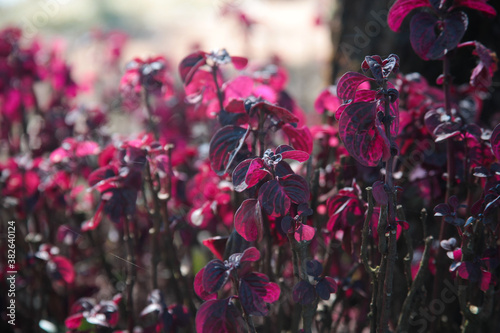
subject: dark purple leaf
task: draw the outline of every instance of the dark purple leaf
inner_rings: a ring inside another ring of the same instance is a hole
[[[451,207],[446,203],[442,203],[435,206],[434,210],[435,214],[434,216],[446,216],[452,213]]]
[[[201,299],[206,300],[214,299],[218,298],[216,293],[211,293],[207,292],[203,286],[203,276],[205,271],[205,267],[204,266],[196,275],[194,281],[194,290],[195,292]]]
[[[372,190],[373,196],[378,205],[387,205],[388,203],[388,198],[387,193],[385,189],[384,182],[380,181],[376,181],[372,186]]]
[[[363,64],[367,63],[364,67],[367,65],[370,70],[371,71],[374,78],[379,85],[383,82],[384,75],[382,67],[382,61],[380,57],[378,56],[366,56]]]
[[[240,163],[234,170],[232,175],[234,188],[236,192],[241,192],[248,188],[255,186],[256,184],[267,176],[271,175],[269,171],[264,168],[264,161],[260,158],[256,158],[254,159],[248,159]]]
[[[337,290],[337,285],[336,281],[332,278],[327,276],[320,280],[316,286],[316,292],[320,298],[324,300],[328,300],[330,297],[331,293],[335,293]]]
[[[268,215],[277,217],[278,216],[283,216],[288,212],[292,202],[298,204],[305,202],[309,200],[309,191],[307,183],[304,178],[298,175],[292,174],[279,179],[280,180],[272,180],[264,184],[259,191],[259,200],[263,209],[265,210]]]
[[[213,293],[221,289],[222,287],[227,281],[229,277],[229,273],[228,269],[222,260],[214,259],[208,263],[205,267],[203,274],[202,280],[203,288],[208,294]]]
[[[240,301],[246,312],[252,315],[263,316],[267,315],[268,309],[265,303],[272,303],[279,299],[280,290],[277,284],[270,282],[266,275],[260,273],[252,272],[240,278],[239,295]]]
[[[294,174],[294,173],[290,166],[287,162],[283,161],[281,161],[276,165],[275,166],[275,173],[277,177],[282,178],[288,175]]]
[[[491,148],[494,155],[497,159],[499,162],[500,160],[500,124],[498,124],[494,129],[492,133],[490,138]]]
[[[299,120],[293,113],[286,109],[275,105],[273,105],[267,102],[258,102],[253,105],[251,109],[254,110],[262,110],[269,115],[275,117],[276,119],[285,123],[297,123]]]
[[[376,115],[377,108],[377,104],[372,102],[359,102],[348,105],[340,118],[339,127],[339,135],[349,153],[361,164],[367,166],[376,166],[380,160],[387,160],[390,156],[390,144]]]
[[[245,239],[248,241],[261,241],[263,234],[263,226],[261,208],[258,199],[246,199],[241,205],[236,212],[234,218],[234,223],[236,231]]]
[[[299,303],[303,305],[310,304],[316,299],[316,293],[314,287],[309,282],[305,281],[301,281],[294,286],[292,294],[294,302]]]
[[[206,333],[226,333],[243,332],[245,328],[245,322],[239,309],[232,303],[231,298],[227,298],[220,300],[209,300],[201,305],[196,314],[196,331]]]
[[[209,238],[202,241],[203,245],[205,245],[218,259],[223,260],[223,256],[225,251],[226,245],[228,238],[228,236],[214,236],[216,237]]]
[[[366,76],[360,73],[354,72],[347,72],[340,78],[337,84],[337,93],[338,97],[344,100],[352,100],[355,98],[357,89],[360,84],[367,81],[373,81],[373,79]]]
[[[245,129],[238,126],[228,125],[218,130],[212,138],[210,144],[209,155],[212,168],[219,176],[225,174],[235,156],[244,144],[244,140],[249,129]]]
[[[282,231],[285,233],[289,233],[294,231],[294,227],[295,221],[291,216],[287,215],[288,216],[283,217],[281,221],[281,223]]]
[[[414,50],[421,58],[425,60],[429,60],[428,54],[430,49],[434,44],[437,38],[435,31],[435,27],[438,21],[437,17],[430,13],[426,12],[420,12],[412,17],[410,27],[411,31],[410,34],[410,38],[411,44]]]
[[[321,274],[323,270],[323,268],[320,262],[316,260],[308,260],[306,263],[306,271],[308,275],[315,277],[319,277]]]
[[[186,57],[180,62],[179,67],[179,72],[182,80],[185,85],[188,85],[191,81],[198,68],[206,64],[206,53],[201,51],[196,52],[191,54]]]

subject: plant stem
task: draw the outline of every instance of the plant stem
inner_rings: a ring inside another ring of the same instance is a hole
[[[126,311],[128,323],[128,331],[132,332],[135,325],[134,319],[133,304],[133,288],[135,283],[136,275],[136,268],[133,241],[131,237],[130,230],[131,217],[127,215],[123,221],[124,229],[124,240],[126,244],[127,254],[127,271],[126,286],[127,290],[126,307]]]
[[[386,255],[386,271],[384,274],[384,279],[379,279],[379,281],[383,281],[382,306],[380,310],[380,323],[378,328],[380,333],[385,333],[388,329],[389,316],[393,289],[393,283],[394,271],[397,253],[396,243],[397,243],[396,235],[395,196],[395,190],[393,180],[393,167],[395,154],[393,152],[394,143],[391,134],[391,127],[393,120],[390,114],[390,97],[387,91],[387,79],[385,79],[383,85],[384,97],[385,101],[384,120],[385,133],[390,142],[391,155],[386,163],[385,170],[386,170],[385,181],[385,185],[387,188],[388,201],[387,208],[387,225],[389,232],[389,239],[388,254],[382,253],[385,258]],[[385,235],[385,231],[384,234],[379,234],[379,241]]]
[[[214,82],[214,84],[216,88],[217,95],[220,109],[220,111],[224,110],[223,101],[224,103],[224,97],[222,92],[219,86],[217,78],[217,73],[218,69],[217,65],[213,65],[212,68],[212,74]]]
[[[143,88],[144,104],[146,108],[148,115],[149,125],[150,129],[153,133],[155,138],[155,140],[159,140],[159,134],[156,122],[154,118],[154,114],[153,109],[151,105],[150,96],[149,92],[147,88]]]

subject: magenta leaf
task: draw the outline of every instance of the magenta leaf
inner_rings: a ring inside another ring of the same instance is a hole
[[[377,104],[372,102],[359,102],[348,105],[342,114],[339,123],[339,134],[348,152],[361,164],[367,166],[376,166],[380,160],[387,160],[390,156],[390,146],[389,141],[385,134],[381,124],[376,116]]]
[[[229,271],[225,264],[221,260],[215,259],[207,264],[203,273],[202,280],[203,289],[208,293],[213,293],[221,289],[228,280],[229,276]]]
[[[390,9],[388,15],[388,23],[391,30],[395,31],[399,30],[403,21],[408,14],[413,10],[420,7],[431,7],[428,0],[397,0]]]
[[[206,53],[201,51],[196,52],[191,54],[186,57],[180,62],[179,67],[179,72],[182,80],[185,85],[188,85],[191,81],[198,68],[206,64]]]
[[[303,224],[299,222],[299,226],[295,232],[294,237],[295,238],[297,242],[307,241],[311,241],[314,237],[315,233],[315,229],[309,225]]]
[[[241,205],[236,212],[234,218],[234,223],[236,231],[247,241],[261,241],[263,234],[263,223],[261,210],[259,202],[257,199],[246,199]]]
[[[231,298],[227,298],[220,300],[209,300],[201,305],[197,312],[195,321],[196,325],[196,331],[206,333],[228,333],[241,332],[244,330],[245,324],[241,312],[232,302]]]
[[[274,302],[279,298],[280,290],[277,284],[270,282],[267,276],[261,273],[251,272],[240,278],[239,295],[240,301],[246,312],[252,315],[263,316],[267,315],[268,310],[266,302]]]
[[[283,159],[291,159],[295,160],[299,162],[304,162],[308,160],[309,158],[309,154],[305,152],[300,150],[296,150],[290,146],[286,145],[281,145],[276,148],[275,153],[276,154],[281,154]]]
[[[494,155],[497,159],[498,160],[500,161],[500,124],[498,124],[494,129],[492,133],[490,138],[491,148]]]
[[[337,96],[335,91],[337,87],[333,86],[329,86],[329,87],[322,91],[316,99],[314,105],[315,110],[322,115],[325,111],[334,112],[340,106],[341,100]]]
[[[246,249],[241,255],[238,260],[239,263],[246,262],[254,262],[260,259],[260,253],[258,249],[254,247],[249,247],[251,248]]]
[[[297,123],[299,120],[293,113],[286,109],[275,105],[273,105],[267,102],[258,102],[252,106],[252,110],[262,110],[266,113],[276,118],[276,119],[285,123]]]
[[[250,96],[252,92],[253,88],[254,82],[250,77],[246,76],[239,76],[224,84],[223,88],[225,100],[225,104],[229,102],[236,99],[244,99]]]
[[[225,251],[226,245],[228,238],[227,236],[223,237],[224,236],[214,236],[216,237],[209,238],[202,241],[203,245],[205,245],[218,259],[223,260],[223,256]]]
[[[195,293],[202,299],[205,300],[216,299],[218,294],[214,293],[209,293],[204,289],[203,284],[203,277],[205,269],[205,267],[204,266],[196,275],[194,281],[194,289]]]
[[[248,63],[248,59],[244,57],[235,56],[231,56],[231,60],[234,66],[237,70],[241,70],[245,68],[246,67]]]
[[[487,4],[486,5],[486,0],[455,0],[452,8],[457,7],[467,7],[481,12],[485,14],[490,17],[492,17],[496,16],[496,10],[491,6]]]
[[[246,189],[254,186],[260,181],[266,177],[271,175],[269,171],[265,169],[263,160],[260,158],[256,158],[254,159],[248,159],[238,164],[238,165],[234,170],[232,175],[233,183],[235,191],[240,192],[244,191]]]
[[[210,144],[209,155],[212,169],[220,176],[226,173],[237,153],[243,145],[248,130],[238,126],[228,125],[218,130],[212,138]]]
[[[283,132],[288,136],[290,144],[294,149],[300,150],[310,154],[312,153],[313,145],[313,138],[311,132],[307,126],[303,126],[299,128],[296,128],[289,124],[285,124],[282,128]]]
[[[50,275],[54,276],[56,279],[60,279],[64,280],[68,284],[73,284],[75,277],[75,271],[73,265],[70,260],[64,257],[60,256],[53,256],[49,261],[47,265],[47,269],[49,270]]]
[[[259,191],[259,200],[263,209],[264,209],[269,216],[283,216],[288,212],[292,202],[298,204],[308,201],[310,196],[307,182],[299,175],[292,174],[276,180],[272,180],[264,184]]]
[[[372,190],[373,196],[378,205],[387,205],[388,201],[388,198],[387,193],[385,190],[384,182],[380,181],[376,181],[372,186]]]
[[[357,89],[360,84],[367,81],[373,81],[373,79],[366,76],[360,73],[354,72],[347,72],[340,78],[337,84],[337,96],[344,100],[353,100],[356,94]]]

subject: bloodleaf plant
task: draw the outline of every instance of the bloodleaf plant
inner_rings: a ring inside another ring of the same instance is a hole
[[[393,279],[396,257],[397,228],[396,213],[396,193],[393,177],[394,158],[399,154],[394,139],[398,132],[399,121],[398,92],[388,80],[389,75],[399,70],[399,59],[397,55],[392,54],[384,60],[379,56],[367,56],[361,66],[364,74],[349,72],[343,75],[337,84],[337,95],[345,101],[337,110],[336,116],[339,121],[339,135],[349,153],[361,164],[367,166],[377,166],[381,160],[385,162],[385,180],[383,186],[377,186],[378,191],[386,192],[387,199],[383,208],[387,213],[380,216],[387,216],[387,220],[379,222],[379,228],[385,228],[385,237],[389,239],[386,247],[380,247],[382,258],[376,279],[381,287],[378,291],[374,288],[373,293],[377,293],[376,306],[372,307],[371,319],[372,323],[371,327],[377,327],[379,332],[387,332],[393,285]],[[376,90],[358,90],[359,85],[367,81],[376,84]],[[377,197],[386,197],[382,193],[377,193]],[[369,71],[374,78],[366,76]],[[377,325],[372,321],[380,320]],[[378,284],[373,281],[373,286]],[[370,215],[367,220],[371,219]]]

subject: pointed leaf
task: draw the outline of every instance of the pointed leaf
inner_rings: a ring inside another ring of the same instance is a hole
[[[237,153],[243,145],[248,129],[246,130],[238,126],[228,125],[218,130],[212,138],[210,144],[209,155],[212,168],[219,176],[225,174],[230,166],[232,161]]]
[[[185,85],[188,85],[191,81],[198,68],[206,64],[206,53],[201,51],[196,52],[191,54],[186,57],[180,62],[179,67],[179,72],[182,80]]]
[[[398,31],[403,21],[408,14],[413,10],[420,7],[431,7],[428,0],[397,0],[394,4],[390,9],[388,15],[388,23],[390,28],[394,31]]]
[[[206,264],[202,279],[203,289],[208,293],[213,293],[221,289],[227,281],[229,277],[229,272],[224,264],[221,260],[215,259]]]
[[[287,145],[281,145],[275,149],[275,154],[281,154],[283,159],[291,159],[295,160],[299,162],[304,162],[308,160],[309,158],[309,154],[304,151],[299,150],[295,150],[295,149]]]
[[[236,231],[245,239],[248,241],[261,241],[263,234],[263,222],[260,204],[257,199],[246,199],[241,205],[236,212],[234,218],[234,223]]]
[[[353,100],[356,94],[359,85],[364,82],[369,81],[373,81],[374,79],[368,77],[360,73],[354,72],[347,72],[340,78],[337,84],[337,96],[344,100]]]
[[[387,205],[388,203],[388,198],[387,193],[385,190],[384,182],[380,181],[376,181],[372,186],[372,190],[373,196],[378,205]]]

